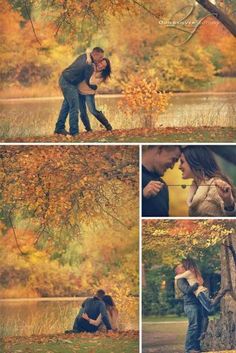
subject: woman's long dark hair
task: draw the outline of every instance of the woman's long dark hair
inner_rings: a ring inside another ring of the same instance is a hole
[[[182,260],[182,264],[184,268],[186,271],[188,270],[192,272],[193,272],[197,279],[199,283],[199,284],[203,285],[203,279],[200,271],[194,260],[190,258],[185,258],[187,259]]]
[[[221,179],[226,182],[230,185],[232,189],[232,193],[235,199],[235,193],[234,186],[228,177],[224,175],[216,161],[214,155],[208,147],[204,146],[187,146],[182,149],[182,152],[194,175],[201,180],[204,179],[217,178]]]
[[[106,306],[115,306],[115,304],[113,298],[109,295],[104,295],[102,299],[104,302]]]
[[[109,312],[112,317],[113,315],[113,309],[116,309],[116,306],[113,299],[110,295],[105,295],[102,300],[103,300],[106,306],[106,308]]]
[[[106,61],[106,65],[107,64],[104,70],[103,69],[101,73],[103,80],[104,83],[108,78],[110,78],[112,70],[111,72],[111,64],[109,59],[105,58],[102,60]]]

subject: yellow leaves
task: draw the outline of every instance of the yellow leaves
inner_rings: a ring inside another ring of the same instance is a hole
[[[119,104],[122,110],[126,111],[129,110],[133,113],[140,113],[147,117],[149,115],[151,119],[156,117],[167,109],[171,95],[163,92],[159,92],[159,83],[158,79],[154,78],[146,78],[146,73],[141,71],[138,75],[130,75],[127,83],[123,83],[123,90],[124,98]]]
[[[36,217],[41,224],[46,226],[51,225],[59,227],[66,224],[75,224],[84,218],[89,219],[86,215],[94,216],[103,214],[111,206],[118,210],[120,206],[117,202],[128,187],[134,197],[133,191],[138,183],[137,148],[103,147],[99,149],[93,146],[73,147],[68,148],[62,147],[9,148],[5,151],[4,158],[5,170],[1,169],[0,180],[3,186],[1,205],[10,205],[16,209],[27,210]],[[131,182],[129,186],[126,181]]]
[[[148,257],[148,254],[155,256],[161,261],[166,264],[172,265],[193,251],[197,252],[197,249],[205,249],[221,243],[224,239],[234,231],[235,233],[235,227],[231,221],[211,220],[203,221],[186,220],[172,221],[149,221],[143,221],[143,245],[144,255]]]

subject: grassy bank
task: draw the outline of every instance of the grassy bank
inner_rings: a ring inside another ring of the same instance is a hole
[[[16,137],[11,139],[2,137],[0,139],[1,142],[52,142],[56,143],[81,142],[134,142],[187,142],[236,142],[236,128],[212,127],[208,127],[194,128],[188,127],[186,128],[169,128],[147,129],[141,128],[122,130],[113,130],[112,132],[102,131],[96,131],[89,133],[82,133],[75,137],[67,136],[67,137],[55,135],[42,137],[33,136],[35,137]]]
[[[185,316],[180,316],[180,317],[173,315],[168,315],[166,316],[144,316],[142,319],[143,322],[162,322],[186,322],[187,320]]]
[[[20,337],[9,337],[4,340],[2,345],[3,353],[24,353],[22,352],[33,353],[37,352],[40,353],[78,353],[76,352],[87,353],[138,353],[139,345],[138,332],[129,332],[118,334],[114,333],[111,337],[104,334],[90,335],[92,334],[66,335],[42,336]]]
[[[187,328],[187,322],[179,323],[181,322],[171,323],[158,323],[148,324],[144,322],[143,325],[143,346],[142,353],[150,353],[148,352],[156,353],[180,353],[184,352],[184,346],[185,336]]]

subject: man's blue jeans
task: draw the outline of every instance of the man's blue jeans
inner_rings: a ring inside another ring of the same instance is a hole
[[[188,321],[188,329],[186,337],[185,345],[185,349],[186,353],[188,353],[192,350],[199,350],[200,352],[200,340],[199,340],[201,332],[201,321],[202,317],[201,312],[201,306],[193,305],[189,304],[184,306],[184,310],[186,315],[187,315]]]
[[[60,132],[64,130],[65,128],[66,119],[69,112],[69,117],[70,135],[74,135],[78,133],[78,120],[79,102],[77,86],[71,84],[67,81],[61,76],[59,80],[59,84],[63,94],[64,98],[59,115],[56,125],[55,130],[55,132]]]

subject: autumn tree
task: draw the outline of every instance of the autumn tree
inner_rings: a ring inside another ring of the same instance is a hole
[[[38,236],[37,242],[42,234],[51,236],[51,228],[54,227],[59,233],[61,229],[67,229],[71,231],[69,236],[74,239],[79,233],[80,222],[89,223],[92,219],[105,217],[107,221],[114,219],[128,229],[132,225],[134,220],[130,219],[128,213],[125,220],[120,219],[118,212],[121,208],[121,203],[127,202],[127,207],[137,191],[137,155],[135,149],[85,146],[81,147],[71,146],[69,147],[23,147],[19,148],[13,147],[2,147],[1,152],[1,166],[0,183],[2,187],[1,198],[1,205],[2,213],[11,226],[14,218],[19,216],[33,219],[32,227],[37,230]],[[129,193],[124,192],[124,186],[130,189]]]
[[[124,96],[122,100],[119,103],[121,109],[126,113],[131,113],[132,119],[136,114],[140,114],[142,120],[143,126],[151,128],[155,126],[158,121],[158,117],[160,113],[164,112],[167,108],[171,97],[171,93],[159,92],[159,83],[157,79],[146,78],[142,78],[142,70],[138,76],[130,75],[127,83],[123,83],[123,90],[122,92]]]
[[[138,283],[138,151],[136,147],[86,146],[25,146],[19,147],[9,146],[1,148],[0,182],[1,188],[0,257],[1,266],[0,282],[6,284],[1,288],[1,293],[9,294],[18,288],[18,293],[23,293],[23,284],[29,295],[75,295],[78,291],[85,292],[97,285],[107,276],[115,285],[121,282],[129,293],[137,293]]]
[[[221,313],[219,318],[214,320],[210,323],[206,337],[203,343],[204,347],[211,350],[218,350],[231,349],[236,348],[236,335],[235,331],[236,315],[236,244],[235,223],[234,225],[234,229],[232,233],[228,236],[221,246],[221,266],[222,286],[226,288],[227,287],[231,288],[230,294],[225,297],[221,302]],[[225,226],[229,229],[229,224]]]

